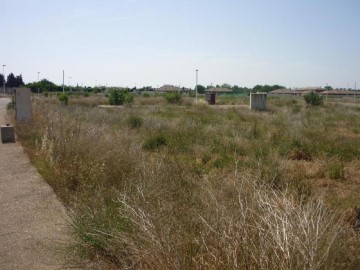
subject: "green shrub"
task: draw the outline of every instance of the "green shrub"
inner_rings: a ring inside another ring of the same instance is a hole
[[[131,94],[125,94],[124,104],[125,103],[133,103],[134,101],[134,96]]]
[[[125,100],[125,95],[124,91],[119,90],[115,89],[113,90],[111,90],[109,94],[109,101],[110,105],[123,105],[123,104]]]
[[[168,103],[175,104],[179,104],[181,100],[181,94],[179,92],[175,92],[173,93],[166,93],[164,96],[164,97],[167,101]]]
[[[68,105],[69,97],[67,93],[60,93],[59,95],[59,99],[62,104],[64,105]]]
[[[43,91],[42,94],[46,97],[50,96],[49,95],[48,91]]]
[[[313,92],[309,92],[304,95],[305,102],[308,104],[315,106],[319,106],[323,104],[323,97],[318,94],[319,93]]]
[[[329,164],[328,163],[327,170],[328,177],[334,180],[340,180],[344,178],[344,168],[342,164],[338,162],[333,162]]]
[[[154,150],[163,146],[167,145],[167,141],[165,136],[162,134],[157,134],[153,136],[152,136],[146,140],[143,146],[144,149],[149,150]]]
[[[89,93],[86,92],[84,93],[83,94],[84,97],[89,97]]]
[[[150,96],[151,95],[147,93],[143,93],[142,97],[143,96],[145,98],[149,98]]]
[[[127,124],[132,128],[137,128],[141,127],[143,123],[143,119],[142,118],[138,116],[132,115],[133,116],[129,116],[129,118],[127,120]]]
[[[6,108],[7,110],[11,110],[15,108],[15,101],[13,96],[11,100],[6,106]]]

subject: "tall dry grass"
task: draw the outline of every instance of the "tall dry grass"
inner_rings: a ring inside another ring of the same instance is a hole
[[[72,218],[71,223],[78,241],[76,248],[88,257],[102,257],[121,269],[357,269],[360,265],[358,236],[334,209],[329,209],[321,198],[317,196],[308,180],[317,181],[305,171],[292,169],[287,163],[326,161],[330,156],[346,164],[357,160],[357,134],[348,129],[349,134],[343,134],[341,144],[347,150],[339,149],[339,134],[331,131],[333,127],[359,125],[357,109],[332,107],[313,109],[294,102],[276,100],[280,109],[262,113],[231,109],[210,108],[204,105],[194,106],[175,106],[157,105],[149,107],[127,107],[120,110],[92,108],[75,105],[67,107],[38,102],[34,109],[34,122],[30,125],[17,127],[18,133],[39,170],[68,207]],[[329,130],[325,137],[322,129]],[[138,119],[135,126],[132,119]]]

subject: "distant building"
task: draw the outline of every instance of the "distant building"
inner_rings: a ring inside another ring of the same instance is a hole
[[[338,89],[334,89],[332,90],[326,91],[326,89],[318,87],[314,87],[316,88],[305,88],[285,89],[279,89],[269,92],[269,95],[276,96],[289,96],[293,95],[294,96],[298,96],[303,95],[310,92],[315,92],[321,95],[338,96],[349,96],[360,95],[358,92],[354,91]]]
[[[193,90],[184,87],[180,87],[171,85],[165,85],[159,88],[156,88],[154,91],[158,93],[172,93],[174,92],[187,93]]]
[[[205,90],[206,93],[212,93],[221,94],[232,93],[234,92],[230,89],[228,88],[216,87],[214,88],[210,88]]]
[[[278,96],[291,96],[289,95],[299,96],[304,94],[308,92],[312,92],[321,93],[325,91],[326,89],[319,87],[310,87],[306,88],[302,88],[286,89],[279,89],[272,91],[268,93],[269,95]]]
[[[350,96],[359,95],[360,93],[356,92],[358,91],[343,90],[337,89],[332,89],[334,90],[325,91],[321,93],[322,95],[337,96]]]

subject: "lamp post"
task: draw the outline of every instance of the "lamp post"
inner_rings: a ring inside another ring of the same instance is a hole
[[[356,93],[357,83],[355,80],[355,84],[354,95],[354,102],[356,102]]]
[[[5,67],[7,65],[3,65],[3,94],[5,94],[5,71],[4,73]]]
[[[197,90],[198,86],[198,69],[196,69],[196,84],[195,88],[196,94],[196,103],[198,103],[198,88]]]
[[[328,101],[328,96],[329,90],[328,83],[325,85],[327,85],[327,89],[326,102]]]
[[[39,76],[40,72],[36,72],[38,73],[38,98],[39,96]]]

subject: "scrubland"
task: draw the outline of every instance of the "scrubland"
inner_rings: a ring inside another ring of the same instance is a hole
[[[188,98],[179,105],[169,105],[160,97],[135,97],[135,104],[116,108],[97,108],[95,97],[70,99],[70,106],[61,106],[55,99],[43,98],[36,100],[33,108],[34,118],[32,123],[17,126],[17,134],[37,168],[68,208],[71,218],[70,222],[76,242],[72,247],[87,258],[100,258],[120,269],[360,269],[360,244],[359,233],[354,227],[360,205],[360,106],[349,106],[344,102],[330,102],[321,107],[307,107],[301,99],[281,98],[269,98],[269,110],[265,112],[251,111],[243,106],[236,108],[195,104],[194,99]],[[248,104],[248,98],[218,98],[218,104]]]

